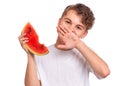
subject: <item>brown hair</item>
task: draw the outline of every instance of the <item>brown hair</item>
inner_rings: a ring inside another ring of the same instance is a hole
[[[63,13],[62,16],[62,18],[65,14],[66,15],[69,10],[73,10],[77,12],[76,13],[79,15],[82,15],[82,22],[86,27],[87,31],[88,30],[93,26],[95,18],[93,13],[90,8],[83,4],[79,3],[78,3],[74,5],[70,5],[65,8]]]

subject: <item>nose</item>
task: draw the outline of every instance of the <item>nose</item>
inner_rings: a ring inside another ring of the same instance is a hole
[[[70,25],[66,27],[68,29],[72,31],[73,32],[75,32],[75,27],[72,25]]]
[[[75,31],[74,26],[71,26],[70,29],[73,33]]]

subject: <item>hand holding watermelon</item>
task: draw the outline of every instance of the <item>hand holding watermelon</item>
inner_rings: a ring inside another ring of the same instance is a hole
[[[39,39],[37,34],[34,29],[32,25],[28,22],[23,29],[21,35],[19,36],[19,40],[21,45],[26,52],[29,53],[29,52],[33,54],[40,55],[44,55],[48,53],[49,52],[47,47],[43,44],[41,44],[39,43]]]
[[[18,38],[22,47],[26,52],[28,55],[30,53],[26,47],[25,46],[26,42],[28,42],[30,40],[26,37],[24,36],[27,34],[21,34]]]

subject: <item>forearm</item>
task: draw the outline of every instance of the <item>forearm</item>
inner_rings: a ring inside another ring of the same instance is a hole
[[[101,77],[103,78],[107,76],[107,74],[108,76],[110,72],[107,64],[94,52],[88,47],[86,45],[84,42],[80,41],[77,45],[76,47],[82,54],[88,62],[96,74],[97,74]]]
[[[28,61],[26,70],[25,81],[25,86],[40,86],[40,82],[37,77],[37,73],[34,59],[32,55],[28,55]]]

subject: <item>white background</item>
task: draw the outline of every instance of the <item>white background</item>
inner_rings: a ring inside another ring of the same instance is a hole
[[[110,68],[111,72],[111,73],[107,78],[100,80],[99,80],[92,74],[90,74],[90,82],[91,86],[120,86],[119,80],[120,74],[120,67],[119,69],[120,62],[119,57],[120,59],[120,33],[120,22],[119,24],[120,18],[120,14],[119,10],[120,6],[119,0],[0,0],[0,53],[0,86],[24,86],[24,78],[26,67],[27,59],[26,54],[22,49],[20,45],[18,40],[18,36],[20,35],[22,29],[26,23],[26,22],[30,21],[39,35],[40,41],[42,43],[43,43],[47,46],[48,46],[52,44],[56,41],[57,34],[56,32],[56,28],[57,22],[62,13],[64,8],[69,4],[71,4],[79,2],[83,3],[89,6],[93,11],[95,15],[96,19],[95,24],[93,27],[89,32],[87,36],[84,40],[88,46],[92,47],[108,64]]]

